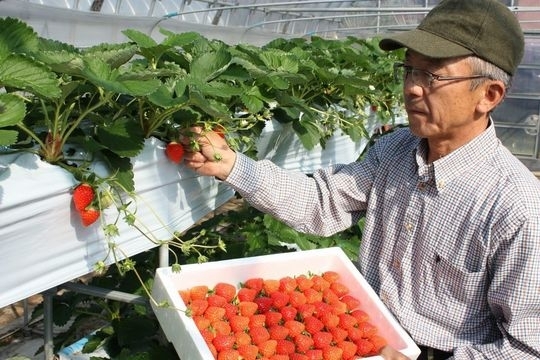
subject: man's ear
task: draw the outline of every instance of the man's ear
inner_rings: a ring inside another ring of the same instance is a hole
[[[484,92],[483,96],[479,102],[477,106],[477,111],[484,113],[490,113],[497,106],[502,102],[504,98],[506,93],[506,89],[503,82],[495,80],[489,80],[483,84],[482,88]]]

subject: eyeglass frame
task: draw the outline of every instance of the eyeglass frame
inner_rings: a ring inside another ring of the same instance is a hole
[[[467,80],[483,78],[492,78],[489,76],[480,74],[467,76],[449,76],[439,75],[435,74],[423,69],[419,69],[405,64],[401,62],[396,62],[393,67],[394,71],[394,79],[397,81],[405,81],[408,76],[411,75],[411,79],[415,85],[419,86],[423,88],[431,88],[434,81]],[[418,73],[419,72],[423,74],[428,81],[428,85],[426,86],[422,84],[417,83],[414,79],[414,72]],[[404,69],[403,77],[399,76],[398,71],[399,67]]]

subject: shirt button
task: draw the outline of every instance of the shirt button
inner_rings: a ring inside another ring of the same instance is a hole
[[[409,232],[412,231],[413,227],[414,226],[410,223],[406,223],[405,225],[405,229]]]

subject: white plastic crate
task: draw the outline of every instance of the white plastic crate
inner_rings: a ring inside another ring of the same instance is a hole
[[[153,309],[164,332],[182,360],[208,360],[214,358],[192,319],[186,316],[183,311],[186,307],[178,293],[179,290],[189,288],[196,285],[206,285],[212,287],[219,282],[227,282],[237,285],[251,277],[260,277],[270,279],[278,279],[285,276],[295,276],[311,273],[319,274],[325,271],[335,271],[340,274],[342,282],[348,285],[351,294],[361,300],[361,307],[370,317],[370,322],[378,328],[390,345],[413,360],[419,356],[420,350],[384,305],[351,261],[339,247],[245,258],[197,264],[183,265],[180,272],[174,273],[170,267],[157,269],[152,294],[158,304],[166,301],[171,307],[160,307],[152,305]],[[375,356],[362,359],[382,360],[382,356]]]

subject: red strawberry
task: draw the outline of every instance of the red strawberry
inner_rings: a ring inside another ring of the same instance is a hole
[[[357,346],[354,342],[348,341],[342,341],[337,343],[337,346],[342,349],[343,353],[342,352],[342,357],[344,360],[353,359],[355,355],[357,350]]]
[[[252,302],[255,298],[256,297],[258,292],[254,289],[245,287],[241,288],[240,288],[237,294],[237,297],[239,301],[247,301]]]
[[[268,358],[274,355],[276,351],[277,345],[277,341],[275,340],[269,339],[267,340],[259,342],[261,343],[256,343],[258,346],[260,355],[265,358]]]
[[[236,315],[229,319],[229,323],[233,332],[240,332],[248,330],[249,326],[249,317],[246,316]]]
[[[95,196],[95,192],[91,185],[84,183],[80,183],[73,191],[73,200],[76,211],[81,211],[87,208],[92,202]]]
[[[171,142],[167,144],[165,151],[166,155],[170,161],[171,161],[177,164],[181,162],[183,158],[184,153],[184,149],[182,145],[174,141],[171,141]]]
[[[312,338],[314,342],[314,347],[319,349],[323,349],[329,346],[330,346],[331,343],[333,339],[333,337],[331,333],[323,331],[320,331],[313,334],[312,333]]]
[[[241,301],[238,305],[238,307],[240,315],[247,316],[251,317],[252,316],[256,313],[258,309],[258,305],[254,302],[250,301]]]
[[[343,360],[342,356],[343,352],[344,351],[340,348],[336,346],[328,346],[323,349],[323,359],[326,360]]]
[[[84,209],[81,211],[79,213],[83,226],[87,227],[97,221],[100,215],[100,211],[97,209],[91,207],[87,209]]]
[[[236,287],[230,283],[220,282],[221,283],[217,283],[214,287],[213,292],[216,295],[222,296],[227,302],[231,302],[234,298],[236,294]]]
[[[295,352],[295,345],[292,341],[284,339],[277,339],[277,343],[276,352],[278,354],[287,355],[291,354]]]
[[[197,300],[205,299],[207,295],[208,291],[208,286],[204,285],[197,285],[189,289],[190,293],[191,300],[194,300],[199,299]]]
[[[273,339],[277,340],[284,339],[289,335],[289,329],[281,325],[274,325],[270,327],[269,326],[268,330],[270,334],[270,338]]]
[[[256,291],[256,292],[260,292],[263,288],[264,280],[261,278],[250,278],[245,281],[243,285],[244,287],[252,289]]]
[[[237,350],[240,354],[244,360],[256,360],[258,355],[259,349],[256,345],[250,344],[245,344],[238,346]]]
[[[262,346],[260,345],[270,339],[270,334],[266,328],[262,326],[256,326],[258,327],[253,327],[250,329],[250,333],[252,340],[255,345],[259,345],[260,348]],[[274,350],[275,352],[275,347]]]
[[[262,296],[263,297],[258,297],[254,299],[254,302],[257,303],[258,307],[258,312],[261,313],[265,313],[269,311],[271,309],[273,301],[270,297],[266,297]]]
[[[228,348],[230,349],[225,349],[221,351],[218,350],[218,353],[217,360],[237,360],[241,358],[241,356],[237,349]]]
[[[294,337],[295,347],[296,345],[296,351],[301,353],[305,353],[310,349],[312,348],[314,343],[312,338],[309,335],[301,334]]]

